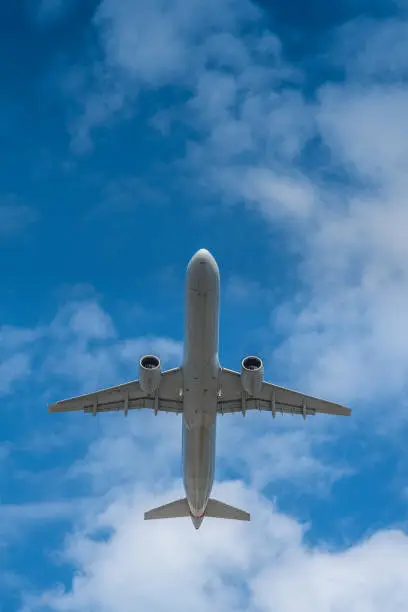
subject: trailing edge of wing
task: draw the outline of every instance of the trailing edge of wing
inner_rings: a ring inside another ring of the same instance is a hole
[[[87,413],[93,413],[123,410],[127,414],[128,410],[147,408],[159,411],[179,413],[183,411],[183,403],[180,393],[182,386],[181,369],[177,368],[162,373],[161,383],[157,397],[148,395],[142,390],[138,381],[134,381],[88,394],[75,397],[57,402],[48,406],[49,412],[83,411]]]
[[[313,416],[318,413],[342,416],[350,416],[351,410],[345,406],[307,395],[288,389],[264,382],[260,394],[255,397],[243,394],[240,373],[231,370],[222,369],[220,380],[222,393],[221,398],[218,402],[218,412],[222,414],[240,412],[247,410],[258,410],[284,414],[298,414],[304,417]]]

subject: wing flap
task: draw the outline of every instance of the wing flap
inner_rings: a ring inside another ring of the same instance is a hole
[[[142,390],[138,381],[133,381],[120,385],[64,400],[49,405],[48,410],[53,413],[57,412],[78,411],[95,414],[101,412],[106,412],[124,410],[126,414],[128,410],[148,408],[160,411],[179,413],[183,411],[183,403],[180,391],[182,387],[182,377],[180,368],[163,372],[158,395],[156,396],[148,395]]]
[[[313,416],[318,413],[342,416],[350,416],[351,410],[343,405],[307,395],[266,382],[264,382],[258,397],[249,396],[244,393],[241,386],[241,377],[239,373],[231,370],[222,369],[221,376],[221,398],[218,403],[218,413],[227,413],[242,412],[246,410],[258,410],[284,414],[298,414],[304,417]]]

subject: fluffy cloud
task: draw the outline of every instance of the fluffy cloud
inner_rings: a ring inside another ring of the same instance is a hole
[[[118,3],[104,0],[100,5],[94,19],[100,42],[101,62],[91,64],[85,75],[76,70],[64,84],[76,98],[81,112],[70,124],[74,148],[81,153],[92,147],[92,136],[96,129],[108,125],[114,119],[134,112],[140,92],[169,86],[178,88],[186,94],[196,90],[202,97],[194,101],[200,105],[204,102],[208,85],[215,93],[213,77],[218,81],[216,90],[222,94],[222,74],[207,69],[213,63],[235,73],[245,68],[242,86],[247,87],[264,77],[264,70],[251,69],[252,59],[247,47],[236,35],[250,23],[258,23],[261,13],[249,0],[219,2],[195,0],[187,7],[180,1],[155,0],[147,5],[143,1],[131,2],[124,0]],[[263,62],[272,60],[274,64],[267,71],[273,76],[281,71],[279,41],[269,33],[254,40],[255,47],[254,52],[260,56]],[[230,125],[225,128],[231,132],[234,126]],[[194,103],[189,110],[191,114],[194,110]],[[232,78],[231,85],[236,88]]]
[[[124,339],[119,338],[110,315],[101,307],[96,298],[70,300],[60,308],[52,321],[29,329],[6,325],[0,327],[1,352],[0,375],[0,393],[9,393],[17,381],[27,378],[35,371],[36,382],[42,383],[51,376],[60,384],[64,381],[70,385],[74,384],[78,392],[89,389],[112,385],[127,376],[132,379],[137,377],[138,360],[143,353],[159,353],[165,367],[170,367],[181,359],[181,343],[169,338],[143,336]],[[43,357],[44,349],[47,356]]]
[[[206,2],[202,0],[194,0],[186,7],[182,1],[155,0],[147,5],[141,1],[133,2],[127,0],[117,3],[111,0],[105,0],[101,3],[94,21],[100,28],[107,64],[127,73],[129,77],[149,86],[158,86],[176,82],[180,78],[191,79],[189,72],[205,61],[206,57],[192,51],[200,51],[204,43],[204,35],[215,30],[218,34],[223,32],[234,33],[238,31],[241,25],[258,18],[259,12],[252,3],[245,0],[238,2],[228,0],[220,4],[214,0]],[[218,39],[225,51],[230,41],[228,34],[226,39]],[[220,47],[214,47],[209,38],[213,56]],[[235,45],[239,45],[239,41],[232,40]]]
[[[5,394],[9,393],[14,383],[29,374],[31,370],[30,367],[30,361],[29,356],[23,353],[17,353],[5,359],[4,359],[0,365],[0,394]]]
[[[304,262],[301,271],[306,282],[303,303],[289,305],[285,328],[291,336],[281,350],[305,373],[305,360],[313,359],[306,384],[315,388],[317,384],[323,393],[335,393],[340,397],[357,400],[382,399],[388,394],[398,394],[406,388],[408,356],[405,339],[408,331],[404,314],[408,307],[408,288],[407,247],[403,228],[408,224],[408,210],[405,197],[406,189],[407,154],[405,140],[401,135],[408,120],[406,101],[407,93],[404,87],[373,84],[364,91],[354,86],[325,88],[321,91],[318,117],[321,133],[335,160],[355,178],[358,188],[339,184],[334,200],[328,195],[328,206],[317,215],[314,228],[307,236]],[[282,310],[277,317],[283,321]]]
[[[369,82],[373,79],[377,79],[383,82],[401,81],[407,74],[407,69],[404,50],[406,37],[408,32],[408,23],[405,17],[394,17],[382,20],[365,18],[361,17],[346,24],[339,28],[335,34],[334,46],[328,60],[335,65],[345,70],[348,78],[362,82]]]
[[[404,568],[408,560],[408,538],[400,531],[380,532],[360,544],[337,552],[307,546],[304,540],[305,529],[293,519],[279,513],[270,502],[246,490],[238,483],[225,483],[216,487],[216,497],[251,510],[254,522],[246,523],[206,519],[200,531],[196,532],[187,518],[143,523],[142,514],[145,509],[181,495],[179,489],[171,488],[159,497],[149,495],[140,488],[123,496],[92,516],[80,530],[67,538],[63,559],[78,568],[70,590],[61,588],[27,600],[25,610],[96,610],[128,612],[136,607],[159,610],[168,610],[169,601],[180,610],[247,610],[286,612],[324,612],[331,608],[343,612],[357,611],[378,612],[386,607],[394,612],[405,611],[408,589]]]
[[[33,329],[6,325],[2,325],[0,329],[0,394],[9,394],[13,389],[15,384],[20,380],[30,375],[32,362],[31,355],[32,347],[43,336],[43,330],[40,326]]]
[[[124,339],[117,338],[113,323],[109,315],[95,302],[85,302],[70,305],[62,309],[50,326],[51,333],[55,335],[59,343],[53,353],[49,355],[44,364],[44,375],[52,374],[58,377],[75,379],[84,393],[88,389],[113,385],[125,376],[133,379],[137,377],[139,359],[141,355],[149,353],[159,354],[165,368],[180,360],[182,350],[181,343],[168,338],[144,337]]]

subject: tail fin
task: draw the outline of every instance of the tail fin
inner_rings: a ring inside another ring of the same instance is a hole
[[[209,498],[207,506],[205,512],[205,517],[210,517],[228,519],[238,520],[245,521],[250,521],[250,514],[247,512],[242,510],[226,504],[217,500]]]
[[[148,511],[144,513],[144,519],[148,520],[169,518],[186,517],[190,517],[190,511],[186,497],[167,504],[161,506]]]
[[[186,497],[148,511],[144,513],[144,520],[185,517],[198,518],[191,515],[190,509]],[[250,514],[247,512],[211,498],[208,501],[204,514],[204,517],[210,517],[246,521],[250,521]],[[203,517],[198,517],[201,518],[200,525]]]

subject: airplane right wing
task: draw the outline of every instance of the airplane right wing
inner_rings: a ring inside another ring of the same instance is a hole
[[[350,416],[351,410],[345,406],[274,385],[264,381],[260,393],[254,397],[245,393],[242,388],[240,373],[222,368],[220,376],[220,395],[217,412],[221,414],[239,412],[245,413],[246,410],[270,411],[274,417],[278,413],[299,414],[305,418],[319,413],[343,416]]]
[[[65,400],[49,405],[49,412],[83,411],[95,415],[99,412],[116,411],[123,410],[126,416],[129,410],[135,409],[150,408],[157,412],[168,412],[179,413],[183,412],[183,401],[181,393],[182,387],[182,375],[180,367],[162,372],[159,392],[155,395],[149,395],[141,389],[139,381],[134,381]]]

